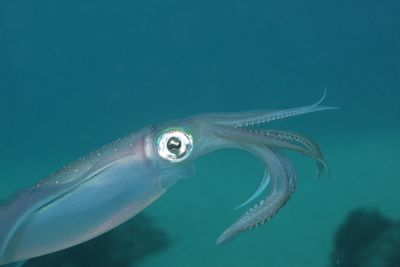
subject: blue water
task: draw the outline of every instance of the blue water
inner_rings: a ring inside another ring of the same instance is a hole
[[[253,192],[263,171],[259,162],[244,152],[233,150],[220,151],[198,160],[197,173],[193,178],[180,182],[136,218],[105,236],[67,251],[30,261],[26,266],[209,266],[302,266],[309,267],[346,266],[358,267],[363,260],[373,266],[400,266],[400,259],[391,258],[383,240],[386,235],[399,233],[400,207],[400,159],[397,152],[400,147],[400,3],[394,0],[384,1],[215,1],[101,1],[71,0],[49,1],[1,0],[0,5],[0,197],[4,199],[15,190],[31,184],[73,160],[102,145],[145,126],[198,113],[288,108],[313,103],[321,96],[325,87],[329,90],[325,104],[339,106],[340,110],[323,112],[287,120],[272,126],[307,133],[320,144],[331,170],[330,175],[315,181],[312,161],[289,153],[299,175],[297,192],[277,216],[266,225],[242,235],[226,247],[215,246],[218,235],[242,213],[232,209]],[[361,210],[357,218],[366,225],[361,232],[346,221],[359,222],[349,215]],[[382,231],[376,231],[375,220],[389,221]],[[392,250],[400,251],[400,241],[397,234]],[[340,235],[346,245],[338,248]],[[384,253],[390,260],[379,261]],[[349,255],[354,262],[345,259],[344,254]]]

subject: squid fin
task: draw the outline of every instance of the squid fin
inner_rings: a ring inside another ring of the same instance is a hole
[[[49,202],[57,198],[63,194],[68,187],[66,186],[55,186],[35,187],[23,190],[14,196],[0,208],[0,259],[2,258],[13,235],[21,224],[31,213],[45,205]]]
[[[52,202],[62,197],[72,191],[81,184],[101,173],[113,165],[114,164],[110,164],[102,168],[93,173],[92,174],[89,170],[87,175],[85,174],[82,179],[77,179],[65,184],[52,184],[42,185],[38,184],[30,188],[24,189],[15,194],[7,201],[0,206],[0,259],[3,257],[8,247],[10,241],[17,230],[20,226],[31,214]]]

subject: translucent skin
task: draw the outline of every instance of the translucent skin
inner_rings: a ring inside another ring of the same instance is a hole
[[[333,108],[319,106],[323,98],[315,104],[298,108],[276,111],[257,111],[234,113],[203,114],[146,128],[116,141],[77,160],[39,182],[35,185],[14,195],[0,207],[0,265],[32,258],[67,248],[89,240],[114,228],[134,216],[158,198],[178,180],[194,174],[193,161],[204,154],[226,147],[243,149],[262,159],[266,167],[265,175],[259,187],[245,204],[257,198],[268,185],[269,189],[267,196],[224,232],[216,242],[223,245],[239,233],[250,229],[270,220],[286,202],[295,189],[296,179],[293,167],[289,160],[277,150],[282,148],[294,150],[312,158],[317,162],[318,176],[326,165],[318,145],[310,139],[298,134],[273,130],[257,130],[248,127],[298,115]],[[193,149],[186,159],[179,162],[171,162],[161,157],[157,149],[159,136],[172,129],[184,132],[193,137]]]
[[[3,249],[0,263],[4,263],[22,260],[57,251],[78,244],[95,237],[115,227],[135,215],[166,191],[161,182],[161,172],[156,175],[152,174],[151,145],[147,142],[151,132],[149,128],[136,134],[130,135],[98,150],[79,160],[69,165],[30,188],[23,191],[14,196],[6,203],[1,212],[0,223],[5,226],[1,228],[2,245]],[[9,240],[5,239],[5,228],[11,233]]]

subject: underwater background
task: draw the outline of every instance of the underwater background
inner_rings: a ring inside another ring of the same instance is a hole
[[[313,103],[319,99],[327,87],[326,105],[339,106],[338,110],[322,112],[289,119],[266,127],[287,129],[309,135],[318,142],[330,167],[330,174],[314,180],[314,162],[289,152],[298,173],[298,189],[285,207],[267,224],[244,234],[225,246],[215,246],[215,240],[244,210],[232,209],[254,191],[263,172],[263,165],[251,155],[237,150],[222,150],[196,160],[197,173],[193,178],[181,181],[135,218],[103,236],[73,248],[29,261],[25,266],[209,266],[224,266],[389,267],[400,267],[400,104],[400,1],[347,1],[258,1],[187,1],[175,0],[121,1],[53,0],[1,0],[0,8],[0,198],[5,199],[14,191],[32,184],[71,161],[111,141],[145,126],[204,112],[224,112],[295,107]]]

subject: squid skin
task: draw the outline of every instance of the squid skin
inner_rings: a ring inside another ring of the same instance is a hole
[[[40,181],[36,184],[13,195],[0,206],[0,265],[23,261],[71,247],[96,237],[114,228],[133,217],[166,192],[168,188],[181,179],[189,177],[195,173],[194,161],[199,157],[221,148],[234,148],[246,150],[262,160],[266,170],[258,189],[242,206],[255,201],[267,187],[267,195],[221,235],[217,241],[217,245],[226,243],[241,233],[264,223],[272,218],[284,205],[295,190],[296,182],[296,175],[292,164],[279,150],[287,149],[299,152],[315,160],[317,164],[318,176],[327,165],[317,144],[309,138],[302,135],[282,131],[263,129],[255,130],[255,126],[282,119],[335,108],[320,106],[325,94],[321,100],[312,105],[278,111],[256,111],[233,113],[210,113],[197,115],[184,119],[147,127],[90,153]]]

